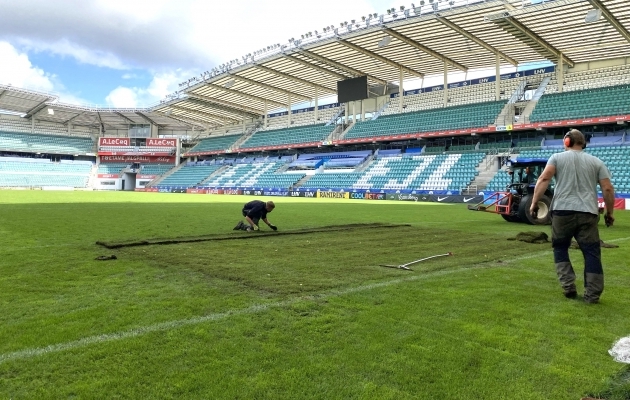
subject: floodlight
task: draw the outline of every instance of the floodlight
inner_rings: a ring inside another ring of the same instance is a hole
[[[584,23],[589,23],[596,22],[600,19],[602,14],[601,9],[594,9],[587,12]]]
[[[48,108],[47,111],[49,115],[54,115],[54,110],[52,108]]]
[[[391,41],[391,37],[389,36],[384,36],[378,43],[378,47],[381,48],[387,46]]]

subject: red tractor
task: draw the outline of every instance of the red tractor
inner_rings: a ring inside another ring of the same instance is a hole
[[[508,172],[511,177],[511,181],[507,186],[505,191],[493,193],[478,204],[467,206],[470,210],[496,213],[501,215],[507,222],[524,222],[530,224],[551,224],[551,212],[550,208],[555,180],[553,178],[547,190],[538,202],[539,211],[535,219],[529,212],[531,205],[534,188],[537,180],[547,164],[547,159],[522,159],[510,162]]]

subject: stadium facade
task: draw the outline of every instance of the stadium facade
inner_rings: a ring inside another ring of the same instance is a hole
[[[505,161],[522,156],[547,156],[562,149],[561,138],[569,127],[581,128],[589,138],[588,150],[609,164],[620,199],[630,196],[630,148],[627,134],[630,115],[630,11],[625,0],[560,0],[430,1],[394,9],[315,30],[242,56],[179,84],[181,89],[151,107],[140,109],[96,108],[62,104],[55,95],[0,85],[0,129],[0,188],[54,188],[301,196],[442,201],[447,197],[461,201],[501,188],[506,182]],[[338,98],[352,99],[339,104]]]

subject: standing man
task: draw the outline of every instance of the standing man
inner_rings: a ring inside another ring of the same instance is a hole
[[[234,230],[247,230],[245,231],[259,230],[258,224],[261,218],[272,230],[276,231],[277,227],[269,222],[267,218],[267,213],[271,212],[275,207],[274,201],[269,201],[265,202],[257,200],[253,200],[245,204],[242,210],[242,214],[245,218],[247,225],[241,221],[235,226]]]
[[[601,251],[598,227],[598,206],[597,183],[600,186],[605,204],[605,218],[606,226],[611,226],[614,222],[614,188],[610,181],[611,175],[607,168],[601,160],[582,151],[586,146],[585,136],[578,130],[572,129],[564,137],[565,152],[553,154],[547,163],[536,184],[530,209],[531,214],[535,216],[538,210],[538,202],[555,175],[556,184],[551,207],[552,211],[552,242],[556,271],[566,298],[577,298],[575,281],[576,277],[570,260],[568,251],[572,238],[576,239],[584,258],[584,302],[597,304],[604,289],[604,278],[601,260]]]

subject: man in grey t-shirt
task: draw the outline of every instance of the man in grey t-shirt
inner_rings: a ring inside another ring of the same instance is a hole
[[[573,129],[564,136],[565,152],[552,155],[537,182],[534,192],[530,211],[534,216],[538,209],[537,203],[547,188],[552,178],[556,176],[556,184],[551,207],[552,211],[552,242],[556,271],[561,285],[567,298],[577,298],[575,282],[576,277],[568,253],[572,238],[576,239],[584,257],[585,266],[584,271],[584,300],[588,303],[597,303],[604,288],[604,279],[601,258],[601,251],[598,227],[598,206],[597,185],[599,184],[604,198],[606,213],[605,218],[607,227],[613,224],[614,190],[610,180],[611,176],[607,168],[601,160],[582,151],[586,144],[584,136],[580,131]]]

